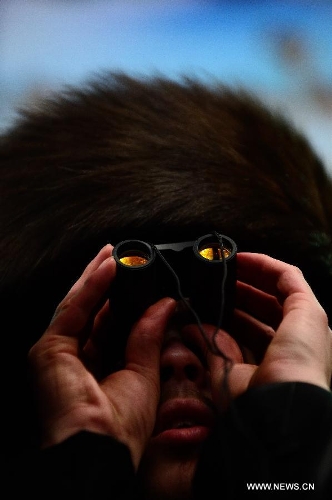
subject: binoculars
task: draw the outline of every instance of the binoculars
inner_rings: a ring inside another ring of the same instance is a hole
[[[125,348],[126,341],[132,326],[150,305],[165,297],[171,297],[177,300],[185,299],[200,321],[218,326],[227,327],[234,306],[236,283],[236,260],[237,248],[235,242],[229,237],[214,232],[203,236],[194,241],[153,245],[140,240],[126,240],[119,243],[113,248],[113,255],[116,262],[116,276],[110,291],[110,305],[115,325],[117,339],[119,346],[112,345],[116,350]]]

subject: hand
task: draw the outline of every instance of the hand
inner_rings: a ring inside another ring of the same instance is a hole
[[[239,256],[239,266],[238,277],[243,282],[239,284],[239,300],[242,311],[238,312],[238,328],[242,322],[253,334],[256,330],[256,336],[266,337],[266,341],[270,340],[264,356],[249,385],[259,385],[263,383],[291,381],[299,381],[311,383],[329,390],[331,381],[332,365],[332,338],[327,316],[299,269],[263,255],[243,254]],[[255,341],[248,346],[255,349]]]
[[[220,330],[216,336],[217,343],[223,351],[232,361],[232,366],[228,376],[228,383],[231,397],[237,397],[249,387],[278,382],[289,382],[294,381],[311,383],[330,391],[332,367],[332,338],[326,314],[318,302],[311,289],[298,268],[261,254],[239,253],[238,258],[237,305],[231,337],[227,332]],[[205,350],[211,374],[213,393],[220,406],[226,404],[220,390],[224,377],[224,360],[208,352],[205,345]],[[249,348],[258,362],[251,364],[244,362],[239,348],[239,344]],[[215,329],[210,326],[206,326],[207,335],[211,336]]]
[[[107,244],[87,267],[82,275],[59,305],[49,326],[43,335],[30,351],[29,359],[33,375],[33,386],[40,411],[42,431],[42,446],[47,447],[59,443],[80,431],[85,430],[108,435],[126,444],[130,449],[134,465],[137,468],[143,452],[153,430],[157,406],[159,399],[159,369],[160,351],[165,327],[175,307],[175,301],[166,298],[150,307],[132,329],[127,345],[125,366],[123,370],[110,374],[102,380],[98,380],[91,368],[100,347],[101,331],[108,312],[107,292],[116,272],[115,261],[111,256],[112,246]],[[111,335],[117,332],[106,332]]]

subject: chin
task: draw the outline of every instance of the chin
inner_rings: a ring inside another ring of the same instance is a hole
[[[172,449],[163,449],[150,447],[143,458],[138,472],[141,486],[144,493],[144,499],[149,500],[184,500],[188,500],[192,499],[192,481],[195,471],[198,458],[198,450],[182,450],[182,453],[177,453]]]

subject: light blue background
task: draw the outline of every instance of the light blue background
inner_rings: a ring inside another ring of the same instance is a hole
[[[282,110],[309,138],[328,168],[332,171],[332,1],[261,1],[129,0],[0,0],[0,128],[4,130],[13,123],[16,108],[67,84],[79,84],[102,70],[123,70],[144,75],[159,72],[175,78],[188,73],[204,79],[217,78],[227,84],[244,86],[254,91],[266,102]]]

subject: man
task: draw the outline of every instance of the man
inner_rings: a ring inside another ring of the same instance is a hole
[[[134,79],[124,75],[106,75],[85,88],[69,90],[47,101],[40,109],[27,111],[14,127],[1,138],[0,154],[2,191],[1,226],[1,299],[3,307],[3,325],[10,325],[10,330],[3,340],[3,352],[12,358],[14,367],[9,378],[7,367],[3,365],[9,393],[3,418],[3,451],[11,470],[23,470],[37,446],[39,436],[26,368],[27,353],[44,333],[55,308],[100,247],[109,241],[113,244],[130,237],[156,243],[191,240],[212,231],[220,231],[236,240],[240,252],[263,253],[299,267],[330,318],[332,314],[330,296],[332,280],[331,238],[332,228],[331,183],[321,163],[304,138],[279,116],[272,113],[249,95],[220,86],[207,86],[189,79],[177,83],[164,78]],[[243,315],[236,319],[245,323],[234,329],[230,342],[234,346],[237,363],[241,352],[247,362],[247,350],[258,349],[255,364],[259,364],[280,319],[270,301],[263,306],[273,314],[267,329],[256,328],[267,318],[260,318],[260,309],[252,313],[260,322],[247,322]],[[230,372],[227,386],[232,387],[236,394],[243,392],[242,379],[232,381]],[[147,448],[140,470],[157,463]],[[200,337],[191,331],[189,344],[195,355]],[[242,286],[238,291],[241,309],[247,310],[240,302],[249,290]],[[96,468],[108,467],[110,463],[96,460]],[[132,487],[133,481],[122,480],[120,485]],[[119,459],[119,473],[128,470]],[[143,432],[145,446],[151,427]],[[224,461],[223,466],[231,479],[232,472]],[[39,482],[30,474],[32,486]],[[86,470],[79,478],[89,477]],[[138,468],[137,456],[132,464]],[[106,279],[112,280],[111,269]],[[179,348],[175,342],[168,347]],[[195,479],[197,492],[200,481]],[[179,424],[191,424],[190,419]],[[86,442],[82,449],[89,450]],[[222,342],[221,351],[227,348]]]
[[[219,331],[217,343],[231,364],[224,386],[225,359],[210,353],[196,325],[190,324],[176,329],[175,301],[167,297],[151,307],[135,325],[128,342],[125,368],[99,380],[94,375],[93,366],[103,345],[100,334],[109,304],[102,301],[115,275],[115,264],[108,244],[98,254],[58,307],[49,327],[29,353],[34,376],[33,387],[41,418],[41,456],[31,468],[37,469],[47,484],[48,495],[84,498],[144,498],[172,499],[201,498],[216,488],[224,498],[251,498],[248,483],[279,485],[286,483],[301,490],[309,482],[315,489],[312,498],[327,498],[332,489],[332,467],[329,459],[332,441],[332,399],[330,388],[332,365],[332,337],[325,313],[298,269],[263,255],[243,253],[239,255],[238,271],[239,307],[236,311],[236,331],[245,338],[250,333],[253,351],[259,338],[274,335],[259,366],[245,363],[240,347],[226,331]],[[38,479],[32,490],[36,494],[45,494],[45,486],[38,487]],[[207,335],[213,334],[214,327],[205,324]],[[317,403],[316,408],[307,404],[309,399]],[[206,440],[209,452],[203,451]],[[227,440],[220,439],[226,432]]]

